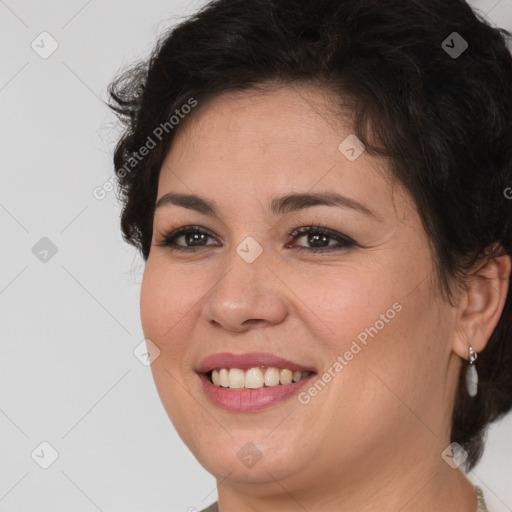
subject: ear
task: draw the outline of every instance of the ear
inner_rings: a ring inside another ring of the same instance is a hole
[[[511,268],[511,258],[507,255],[492,257],[472,275],[467,277],[467,289],[461,294],[456,317],[456,334],[454,338],[452,350],[463,359],[467,359],[470,344],[478,354],[484,349],[501,316],[505,304],[508,291]]]

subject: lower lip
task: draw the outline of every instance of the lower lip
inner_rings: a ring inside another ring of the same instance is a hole
[[[232,389],[214,385],[205,374],[200,374],[204,389],[207,395],[214,404],[222,408],[233,411],[238,411],[242,412],[259,410],[276,404],[294,395],[310,380],[316,375],[314,373],[298,382],[284,385],[279,384],[275,386],[264,387],[257,389]]]

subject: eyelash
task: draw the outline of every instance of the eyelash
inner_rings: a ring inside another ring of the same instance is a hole
[[[304,251],[312,253],[325,253],[349,248],[358,245],[355,241],[346,236],[323,226],[316,225],[314,226],[306,226],[295,229],[290,235],[294,241],[303,235],[308,233],[321,234],[325,235],[342,245],[322,248],[314,248],[298,246],[291,247],[297,251]],[[174,230],[165,235],[156,245],[166,247],[171,251],[181,251],[194,252],[209,246],[201,246],[189,247],[176,245],[174,242],[178,237],[191,233],[198,234],[204,234],[212,238],[215,238],[209,230],[196,226],[191,225],[182,227]]]

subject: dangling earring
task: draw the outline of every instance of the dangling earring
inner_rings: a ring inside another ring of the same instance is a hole
[[[472,397],[476,396],[478,388],[478,375],[474,363],[478,356],[478,355],[470,345],[469,348],[469,354],[468,356],[469,366],[466,371],[466,385],[469,396]]]

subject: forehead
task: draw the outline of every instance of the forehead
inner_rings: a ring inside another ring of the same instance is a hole
[[[303,156],[307,153],[306,148],[327,146],[338,139],[343,132],[350,133],[348,120],[341,113],[335,114],[340,100],[328,91],[310,86],[286,86],[282,85],[242,91],[226,92],[200,103],[182,122],[177,132],[173,144],[174,154],[179,153],[179,149],[188,149],[197,155],[206,150],[213,150],[218,154],[222,149],[233,161],[238,155],[242,158],[252,149],[258,150],[260,158],[270,151],[277,153],[295,152],[298,146],[304,147]],[[230,154],[230,146],[237,147],[238,152]],[[241,146],[247,147],[247,151],[240,154]],[[331,136],[327,138],[328,131]]]
[[[299,88],[282,86],[261,91],[252,90],[224,93],[195,108],[179,127],[160,173],[158,197],[170,191],[218,198],[218,202],[232,205],[257,199],[260,203],[270,201],[272,197],[292,192],[336,191],[374,205],[382,210],[391,199],[386,162],[382,159],[377,160],[364,152],[352,161],[340,150],[340,143],[353,136],[348,118],[336,113],[335,102],[340,102],[332,93],[308,86]]]

